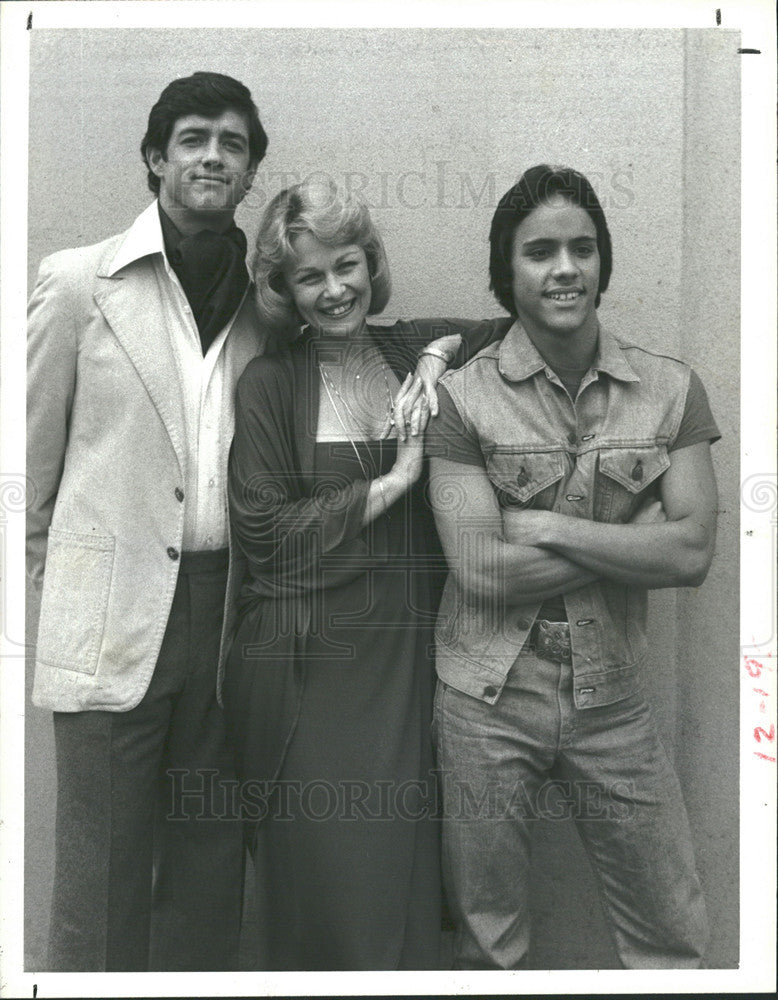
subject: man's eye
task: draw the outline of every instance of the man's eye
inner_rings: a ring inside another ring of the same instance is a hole
[[[548,258],[548,251],[544,249],[533,249],[528,254],[529,258],[533,260],[542,260]]]
[[[577,248],[576,253],[580,256],[584,257],[588,257],[592,255],[595,251],[594,247],[586,245]]]

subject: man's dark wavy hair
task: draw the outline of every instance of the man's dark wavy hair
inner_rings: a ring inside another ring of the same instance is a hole
[[[527,170],[515,185],[504,194],[495,210],[490,229],[490,259],[489,263],[490,287],[500,305],[513,316],[517,315],[512,292],[513,273],[511,264],[514,234],[517,227],[537,206],[560,194],[585,210],[594,223],[600,262],[599,283],[595,306],[599,306],[601,296],[608,287],[613,265],[611,238],[603,209],[588,179],[582,174],[571,168],[540,164]]]
[[[268,140],[249,90],[240,82],[226,75],[204,71],[198,71],[188,77],[177,79],[166,86],[150,113],[146,133],[141,144],[141,156],[148,167],[147,154],[150,149],[157,149],[166,157],[167,148],[176,120],[194,114],[213,119],[228,110],[240,112],[247,118],[249,139],[250,164],[253,169],[262,161],[267,148]],[[148,174],[148,186],[155,195],[159,193],[160,179],[148,168]]]

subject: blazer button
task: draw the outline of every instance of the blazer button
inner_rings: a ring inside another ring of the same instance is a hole
[[[525,631],[529,629],[531,625],[531,621],[524,619],[519,619],[516,623],[517,628],[523,631]]]
[[[168,555],[171,560],[175,561],[179,559],[179,554],[178,550],[173,547],[168,547],[166,551]]]
[[[498,692],[496,688],[490,685],[485,687],[483,693],[485,698],[491,698],[496,696]]]
[[[174,494],[176,498],[179,502],[183,502],[184,498],[184,493],[179,486],[175,488]]]

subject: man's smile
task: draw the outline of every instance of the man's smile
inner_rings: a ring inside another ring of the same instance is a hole
[[[584,294],[583,289],[577,288],[572,289],[556,290],[547,291],[543,293],[544,297],[550,298],[554,301],[559,302],[571,302],[575,301]]]

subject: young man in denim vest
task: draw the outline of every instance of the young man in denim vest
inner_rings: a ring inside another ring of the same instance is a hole
[[[435,721],[444,795],[444,868],[449,898],[458,923],[454,961],[458,968],[522,968],[529,945],[528,895],[530,822],[545,811],[550,778],[560,779],[565,801],[599,876],[603,899],[621,962],[628,968],[678,968],[699,966],[707,938],[707,922],[680,785],[660,743],[641,689],[648,589],[699,585],[705,578],[714,549],[717,498],[709,445],[719,437],[701,382],[685,363],[623,342],[600,327],[596,310],[612,269],[611,241],[603,211],[589,181],[576,171],[540,165],[531,169],[501,199],[491,225],[490,287],[512,318],[483,324],[484,348],[463,367],[444,376],[439,387],[440,414],[428,432],[432,500],[450,571],[442,599],[437,636],[438,687]]]

